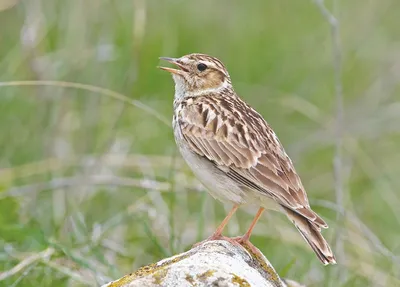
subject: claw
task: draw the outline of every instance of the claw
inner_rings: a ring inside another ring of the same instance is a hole
[[[247,236],[239,236],[241,237],[230,238],[234,241],[238,244],[239,244],[247,250],[256,255],[262,255],[262,254],[259,249],[252,244],[246,237]]]
[[[205,242],[219,240],[223,240],[229,242],[234,245],[241,245],[233,238],[228,237],[221,235],[213,235],[200,242],[194,244],[192,247],[193,248],[197,247],[205,243]]]

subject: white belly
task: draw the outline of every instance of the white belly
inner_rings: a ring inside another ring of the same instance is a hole
[[[230,202],[240,204],[246,203],[246,193],[236,183],[236,182],[227,177],[225,173],[219,169],[211,162],[207,159],[198,155],[190,150],[183,141],[179,126],[174,129],[175,139],[181,154],[196,177],[208,190],[213,197],[223,202]]]
[[[246,203],[246,194],[234,181],[229,178],[220,170],[212,163],[206,159],[201,157],[194,153],[190,151],[185,147],[180,146],[180,151],[183,157],[190,167],[197,178],[208,190],[211,195],[215,198],[223,202],[231,202],[239,204],[243,204]]]

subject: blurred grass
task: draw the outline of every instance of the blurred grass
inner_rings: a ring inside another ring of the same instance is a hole
[[[322,267],[293,227],[282,215],[268,212],[256,227],[252,240],[280,271],[288,277],[312,286],[400,286],[400,218],[399,213],[400,131],[400,67],[399,2],[394,0],[370,1],[338,1],[343,70],[342,74],[345,111],[343,167],[345,197],[343,206],[336,206],[332,165],[335,141],[335,100],[330,27],[312,1],[252,1],[250,5],[242,1],[147,1],[143,0],[123,1],[87,0],[56,1],[44,0],[19,1],[0,1],[0,80],[0,286],[72,286],[97,285],[161,258],[187,249],[195,242],[208,236],[222,219],[228,209],[208,196],[177,155],[170,127],[148,111],[153,110],[162,118],[170,119],[172,114],[173,84],[169,76],[156,69],[159,56],[179,56],[195,51],[220,57],[229,69],[236,91],[263,114],[277,132],[301,175],[313,206],[329,223],[330,229],[324,233],[333,246],[338,231],[344,243],[345,256],[336,267]],[[137,107],[98,92],[55,86],[6,86],[8,81],[24,80],[75,82],[115,91],[142,105]],[[255,210],[250,207],[241,210],[230,224],[226,233],[237,236],[245,231]],[[345,208],[344,222],[336,222],[336,215]]]

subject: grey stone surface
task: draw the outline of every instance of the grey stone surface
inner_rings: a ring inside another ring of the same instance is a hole
[[[165,287],[174,286],[184,286],[191,287],[196,286],[235,287],[239,286],[243,287],[256,286],[274,287],[301,286],[288,284],[281,280],[281,279],[267,259],[261,253],[257,254],[250,253],[245,247],[222,240],[205,242],[187,252],[164,259],[158,262],[141,268],[135,272],[110,283],[103,285],[103,287],[134,287],[161,286]]]

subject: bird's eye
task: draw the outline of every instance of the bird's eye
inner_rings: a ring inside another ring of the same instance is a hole
[[[203,63],[199,63],[197,66],[197,68],[199,71],[203,71],[207,69],[207,65]]]

